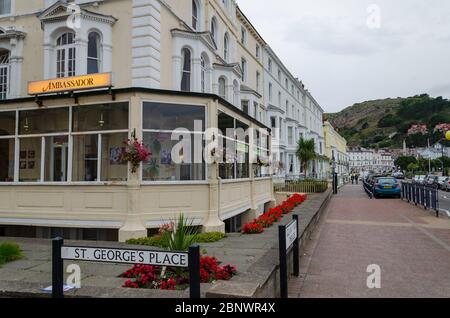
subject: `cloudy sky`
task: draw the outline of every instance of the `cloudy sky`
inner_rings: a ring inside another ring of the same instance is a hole
[[[423,93],[450,98],[450,0],[370,0],[238,0],[239,6],[293,74],[301,78],[326,112],[335,112],[355,103],[374,99],[392,97],[405,97]]]

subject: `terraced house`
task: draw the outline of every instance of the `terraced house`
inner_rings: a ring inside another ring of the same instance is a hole
[[[273,117],[277,117],[273,128],[281,128],[286,137],[292,120],[295,138],[303,132],[314,135],[321,149],[323,135],[317,122],[322,110],[299,81],[293,79],[285,68],[281,69],[287,81],[282,91],[278,81],[269,80],[268,71],[281,63],[233,0],[100,0],[94,1],[0,0],[0,235],[48,238],[60,233],[67,239],[124,240],[140,236],[183,213],[206,231],[238,231],[243,221],[258,215],[274,203],[271,159],[289,159],[272,156],[272,132],[269,127]],[[125,141],[132,137],[142,140],[151,156],[133,173],[130,164],[121,159]],[[181,140],[200,144],[201,153],[180,151],[181,162],[175,162],[172,151]],[[289,101],[289,121],[286,117],[287,110],[271,101],[270,89]],[[208,142],[219,140],[234,151],[231,155],[208,148]],[[225,129],[253,129],[242,140],[235,136],[225,136]],[[217,133],[209,133],[209,128],[220,128]]]

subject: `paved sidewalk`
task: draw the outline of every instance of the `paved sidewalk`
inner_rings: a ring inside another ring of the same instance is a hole
[[[314,234],[301,259],[301,277],[290,281],[290,297],[296,298],[345,297],[386,297],[390,298],[403,297],[450,297],[450,222],[448,218],[437,219],[432,213],[396,199],[369,200],[361,185],[357,186],[348,185],[340,189],[340,194],[332,199],[318,229]],[[371,263],[381,266],[381,289],[368,289],[366,282],[368,277],[367,268]]]

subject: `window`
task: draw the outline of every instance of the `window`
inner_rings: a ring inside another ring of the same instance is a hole
[[[281,84],[281,79],[282,75],[281,74],[281,70],[278,70],[278,80]]]
[[[224,99],[226,99],[227,96],[226,91],[226,82],[225,78],[221,77],[220,79],[219,77],[219,96],[223,98]]]
[[[218,120],[219,124],[218,126],[221,133],[221,135],[219,135],[220,141],[224,148],[222,162],[219,163],[219,176],[223,179],[236,179],[249,178],[249,168],[250,154],[249,137],[247,134],[249,126],[220,111]]]
[[[288,79],[286,77],[285,82],[285,86],[287,90],[289,87]]]
[[[7,112],[0,112],[0,182],[10,182],[14,181],[15,154],[15,141],[14,137],[15,133],[16,111],[9,111]]]
[[[268,69],[271,74],[272,71],[272,61],[269,57],[268,64]]]
[[[256,53],[256,58],[259,59],[260,57],[260,47],[257,43],[256,46],[256,50],[255,55]]]
[[[293,139],[293,129],[292,127],[288,127],[288,143],[289,145],[293,145],[294,144]]]
[[[246,45],[247,41],[247,32],[244,26],[241,26],[241,43],[244,45]]]
[[[202,158],[204,146],[203,141],[203,136],[205,129],[205,106],[168,104],[148,102],[144,102],[143,109],[143,120],[144,142],[146,148],[150,150],[151,154],[149,161],[143,164],[143,181],[198,181],[205,180],[205,162],[198,163],[196,158]],[[184,128],[189,130],[189,136],[182,135],[190,140],[186,141],[190,145],[189,149],[181,148],[177,158],[172,158],[172,151],[175,145],[179,144],[180,140],[172,140],[172,134],[177,132],[178,128]],[[200,154],[196,153],[198,151],[202,152]]]
[[[192,27],[195,31],[196,30],[198,29],[199,17],[198,6],[196,1],[194,0],[192,2]]]
[[[269,101],[272,102],[272,85],[273,87],[272,83],[269,83],[269,94],[268,92],[269,96]]]
[[[282,97],[282,93],[280,92],[278,92],[278,105],[281,109]]]
[[[213,17],[211,21],[211,31],[210,29],[211,35],[215,43],[217,44],[217,22],[215,17]]]
[[[242,76],[242,81],[245,82],[246,82],[247,78],[247,62],[243,57],[241,60]]]
[[[244,100],[240,103],[242,103],[242,109],[244,113],[249,114],[249,102],[248,100]]]
[[[123,142],[128,139],[128,103],[114,103],[110,104],[73,107],[72,123],[73,139],[73,157],[72,180],[79,182],[118,181],[126,181],[128,172],[127,169],[127,163],[120,160],[120,155],[124,147]]]
[[[66,32],[59,37],[56,42],[56,54],[57,58],[56,61],[57,65],[56,70],[57,70],[56,75],[57,78],[75,76],[76,72],[76,59],[75,38],[75,34],[71,32]]]
[[[256,91],[259,92],[260,92],[260,73],[258,70],[256,73]]]
[[[224,38],[224,54],[223,54],[225,62],[226,61],[228,61],[229,57],[229,38],[228,33],[225,33]]]
[[[7,15],[11,14],[11,0],[1,0],[0,3],[0,15]]]
[[[10,55],[9,51],[3,50],[0,53],[0,100],[6,99],[8,97],[9,87],[10,61]]]
[[[100,56],[100,44],[101,46],[100,35],[96,32],[90,32],[88,36],[88,52],[87,69],[87,73],[90,74],[100,73],[101,72],[100,67],[101,63]]]
[[[192,67],[191,62],[191,53],[189,49],[186,48],[182,50],[182,67],[183,67],[182,71],[181,90],[183,91],[187,91],[187,92],[191,91],[191,71]]]
[[[205,93],[206,91],[206,62],[204,57],[202,55],[201,60],[201,92]]]
[[[20,182],[67,182],[68,144],[69,120],[69,108],[55,108],[51,109],[19,111],[19,125],[18,129],[19,135],[19,174],[18,178]],[[35,135],[50,134],[52,136],[37,136]]]

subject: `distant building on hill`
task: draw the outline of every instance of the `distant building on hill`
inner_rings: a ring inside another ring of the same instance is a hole
[[[442,123],[444,124],[439,124],[435,126],[434,131],[435,132],[442,131],[440,132],[445,132],[450,131],[450,123]]]
[[[428,133],[428,129],[426,125],[420,124],[415,124],[411,126],[407,133],[408,135],[421,134],[425,135]]]

